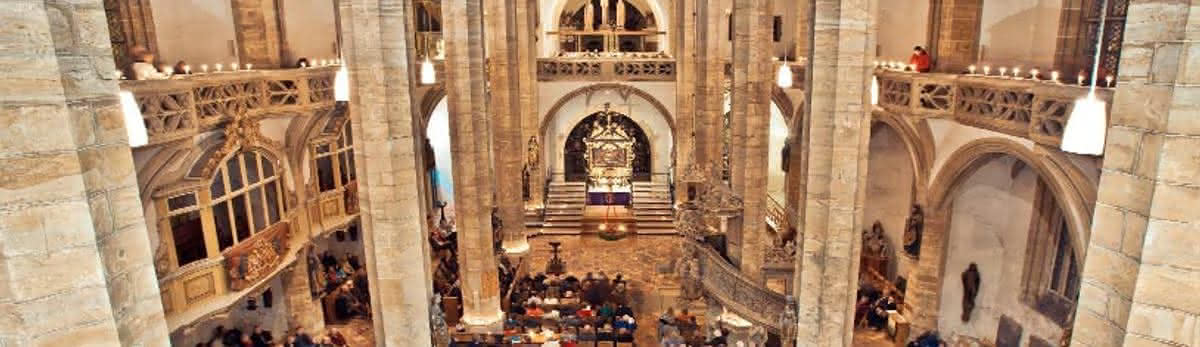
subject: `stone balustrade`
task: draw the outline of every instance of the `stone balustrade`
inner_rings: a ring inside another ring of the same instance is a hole
[[[538,60],[538,67],[537,72],[539,81],[675,81],[675,60],[667,58],[639,58],[633,59],[611,58],[599,58],[595,59],[581,58],[544,58]]]
[[[929,117],[951,119],[960,123],[1029,139],[1037,143],[1056,148],[1060,146],[1064,127],[1077,99],[1087,95],[1089,88],[1039,80],[932,73],[915,73],[876,69],[875,74],[878,81],[878,106],[884,110],[910,117]],[[1097,89],[1096,97],[1111,104],[1112,89]]]
[[[277,70],[262,70],[183,75],[164,80],[122,81],[121,89],[132,93],[139,106],[149,134],[149,145],[157,144],[187,138],[202,132],[214,129],[237,116],[257,117],[270,114],[306,113],[318,108],[331,108],[334,104],[334,79],[338,66],[312,68]]]
[[[787,296],[773,291],[744,276],[740,270],[728,262],[712,248],[691,240],[684,240],[685,247],[693,249],[698,259],[701,286],[708,297],[715,300],[728,310],[756,325],[762,326],[773,332],[778,333],[787,327],[781,323],[781,319],[788,308]]]

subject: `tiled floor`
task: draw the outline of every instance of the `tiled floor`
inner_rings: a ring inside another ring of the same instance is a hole
[[[331,329],[335,329],[341,333],[346,337],[349,346],[354,347],[375,346],[372,322],[366,319],[354,319],[341,324],[327,325],[325,332],[328,333]]]
[[[549,241],[561,241],[560,253],[569,273],[582,277],[588,272],[604,272],[611,278],[620,273],[630,281],[631,297],[639,328],[634,340],[640,346],[657,346],[655,322],[657,316],[675,304],[679,283],[673,272],[673,261],[680,257],[680,237],[673,236],[632,235],[620,240],[612,241],[605,240],[596,235],[543,235],[529,239],[532,249],[529,260],[531,274],[543,271],[551,255]]]

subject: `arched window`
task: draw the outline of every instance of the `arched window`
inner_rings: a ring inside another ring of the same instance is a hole
[[[1068,324],[1074,311],[1080,284],[1080,261],[1074,250],[1067,218],[1057,203],[1052,191],[1046,183],[1039,179],[1036,187],[1032,222],[1029,233],[1025,263],[1023,301],[1045,316],[1062,325]]]
[[[352,134],[349,122],[345,122],[336,141],[325,143],[319,143],[315,145],[315,162],[318,191],[323,193],[339,189],[356,179],[355,174],[354,152]]]
[[[219,250],[224,250],[238,243],[248,239],[256,233],[264,230],[280,221],[285,208],[280,182],[274,165],[268,158],[253,151],[246,151],[234,155],[226,160],[220,169],[215,172],[210,187],[213,228],[215,232]]]

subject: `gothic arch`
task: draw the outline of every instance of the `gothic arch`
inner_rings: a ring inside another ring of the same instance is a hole
[[[876,109],[872,114],[873,122],[880,123],[890,128],[896,132],[904,143],[909,155],[916,181],[914,193],[914,200],[923,205],[935,155],[935,146],[932,142],[932,136],[927,127],[919,128],[900,115]]]
[[[1091,207],[1083,197],[1094,196],[1095,188],[1079,184],[1078,178],[1084,176],[1069,164],[1065,166],[1053,159],[1044,148],[1038,147],[1031,149],[1012,140],[999,138],[986,138],[973,141],[963,146],[952,154],[929,186],[929,208],[939,215],[947,215],[952,203],[951,195],[962,182],[990,159],[1003,155],[1011,156],[1028,165],[1051,190],[1059,207],[1067,218],[1072,238],[1072,247],[1080,257],[1086,254],[1084,246],[1088,240],[1091,221]],[[932,230],[939,233],[944,230]]]
[[[628,85],[617,83],[598,83],[577,89],[563,96],[556,101],[541,118],[539,128],[539,134],[543,134],[548,130],[547,128],[555,116],[565,104],[578,97],[582,96],[589,97],[595,93],[607,90],[616,90],[622,99],[627,100],[632,96],[636,96],[648,101],[665,119],[670,128],[670,132],[674,135],[676,132],[673,116],[665,106],[652,95],[638,88]]]

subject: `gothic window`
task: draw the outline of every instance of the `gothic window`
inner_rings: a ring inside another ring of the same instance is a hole
[[[335,141],[315,145],[315,162],[318,191],[323,193],[340,189],[356,179],[355,174],[354,151],[352,133],[349,123],[345,122]]]
[[[178,266],[183,266],[207,257],[201,218],[200,209],[197,204],[196,192],[190,192],[167,199],[168,212],[167,217],[167,222],[170,228]]]
[[[210,185],[211,203],[218,249],[224,250],[251,237],[256,233],[264,230],[280,221],[285,208],[279,179],[273,163],[268,158],[254,151],[246,151],[235,155],[227,159],[223,166],[216,172]]]
[[[1036,189],[1033,216],[1028,239],[1023,280],[1024,286],[1021,300],[1048,318],[1064,326],[1069,323],[1078,296],[1080,276],[1079,259],[1073,248],[1073,242],[1068,221],[1047,184],[1039,179]]]

